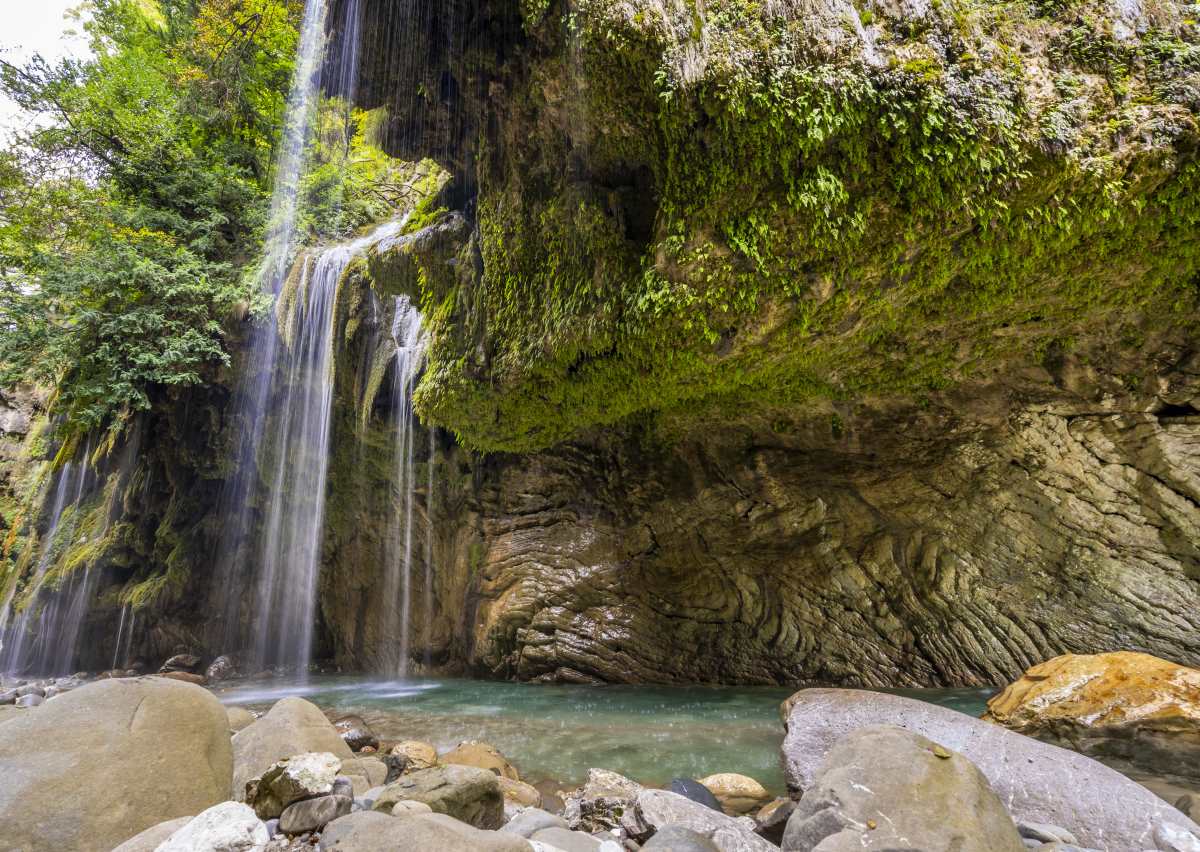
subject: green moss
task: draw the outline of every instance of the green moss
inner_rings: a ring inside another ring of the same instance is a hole
[[[535,138],[481,151],[478,244],[463,245],[456,269],[482,268],[478,279],[453,278],[418,257],[416,283],[432,333],[431,363],[415,396],[420,413],[477,449],[530,451],[639,412],[723,412],[725,416],[878,395],[918,400],[1008,363],[1021,363],[1052,340],[1126,336],[1142,326],[1194,328],[1200,209],[1194,115],[1132,105],[1132,95],[1158,91],[1151,64],[1178,85],[1192,49],[1149,38],[1126,45],[1103,26],[1067,21],[1032,25],[1020,8],[945,4],[933,26],[951,45],[942,56],[921,44],[875,66],[797,51],[805,22],[769,20],[754,3],[728,3],[703,22],[711,48],[701,74],[689,69],[670,31],[653,12],[631,16],[599,0],[572,20],[571,41],[532,70],[528,89],[514,95],[509,121]],[[1016,42],[1033,27],[1048,27],[1058,100],[1034,108]],[[628,184],[640,168],[653,190],[624,189],[592,176],[615,174]],[[545,103],[546,80],[557,80],[562,98]],[[1088,99],[1082,116],[1071,102]]]

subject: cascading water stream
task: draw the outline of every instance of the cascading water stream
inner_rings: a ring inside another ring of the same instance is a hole
[[[72,575],[67,589],[49,590],[44,589],[55,559],[55,544],[60,535],[65,542],[73,541],[80,506],[88,481],[88,461],[91,443],[87,443],[80,462],[67,462],[56,474],[50,514],[46,531],[41,540],[41,551],[29,585],[25,606],[14,621],[12,617],[16,602],[16,582],[11,586],[0,616],[0,673],[13,674],[29,671],[41,674],[57,673],[70,664],[75,652],[75,638],[86,607],[86,597],[90,590],[90,569],[76,591],[76,576]],[[60,523],[68,508],[72,509],[66,531],[60,530]],[[66,622],[59,617],[64,599],[69,604]]]
[[[410,657],[413,519],[413,509],[416,490],[414,456],[416,421],[412,408],[412,392],[423,358],[422,317],[406,296],[396,297],[391,335],[396,349],[393,385],[393,396],[396,415],[396,435],[394,453],[394,480],[397,496],[390,537],[388,561],[383,591],[385,606],[384,637],[399,636],[398,657],[392,672],[402,677],[407,675]]]
[[[288,316],[275,315],[252,332],[245,372],[233,407],[240,426],[231,457],[232,472],[221,499],[225,527],[217,555],[216,594],[220,603],[219,641],[228,649],[243,646],[243,622],[253,623],[250,641],[256,666],[281,665],[306,671],[311,653],[328,458],[332,390],[331,347],[333,306],[337,282],[350,259],[369,243],[369,239],[330,249],[303,261],[297,298]],[[305,146],[310,134],[325,49],[326,0],[306,0],[271,204],[271,226],[258,276],[264,293],[281,296],[297,244],[298,191],[305,164]],[[359,33],[357,3],[352,3],[343,28],[341,69],[354,69]],[[242,610],[249,582],[246,565],[259,569],[252,610]],[[354,83],[345,70],[338,88],[352,93]],[[290,347],[284,347],[283,324],[291,330]],[[255,507],[266,505],[261,517]]]

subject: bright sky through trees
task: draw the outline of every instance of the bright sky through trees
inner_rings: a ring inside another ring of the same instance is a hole
[[[3,11],[4,26],[0,31],[0,58],[19,65],[27,61],[32,55],[39,53],[52,62],[67,56],[82,56],[87,54],[87,42],[83,36],[81,22],[68,17],[68,12],[81,6],[81,0],[0,0]],[[0,93],[0,145],[7,141],[8,132],[15,121],[21,120],[19,112],[10,99]]]

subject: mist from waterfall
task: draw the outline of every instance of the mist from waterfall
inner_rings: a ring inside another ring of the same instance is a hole
[[[410,659],[412,596],[413,513],[416,488],[414,449],[417,422],[412,408],[412,393],[423,359],[422,316],[406,296],[395,298],[391,337],[396,351],[392,390],[396,424],[393,480],[396,504],[390,529],[383,589],[384,612],[383,637],[398,639],[397,658],[392,673],[403,677],[408,674]],[[426,597],[430,591],[426,577]]]

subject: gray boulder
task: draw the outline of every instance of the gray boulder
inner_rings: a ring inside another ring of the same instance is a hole
[[[389,813],[398,801],[417,801],[427,805],[437,814],[446,814],[480,829],[498,829],[503,823],[503,797],[495,774],[485,769],[460,765],[445,765],[418,771],[402,777],[385,787],[378,795],[373,806],[374,810]]]
[[[351,813],[352,798],[339,795],[328,795],[296,802],[286,808],[279,819],[278,829],[287,835],[296,835],[318,830],[334,820]]]
[[[1022,852],[1024,846],[1015,824],[981,772],[966,759],[921,736],[894,726],[873,726],[855,730],[838,742],[830,751],[788,822],[781,845],[785,852],[849,852],[853,850],[889,850],[903,848],[923,852]]]
[[[206,679],[211,682],[216,682],[229,679],[237,675],[236,666],[232,658],[227,655],[220,655],[210,663],[205,672]]]
[[[166,821],[153,826],[145,830],[116,847],[112,852],[153,852],[177,831],[191,821],[191,816]]]
[[[432,814],[404,819],[395,819],[377,811],[364,811],[351,814],[330,823],[322,834],[319,848],[325,852],[431,852],[531,852],[530,842],[511,834],[480,830],[443,814]]]
[[[379,745],[379,739],[361,716],[352,714],[341,716],[333,722],[335,728],[351,750],[357,752],[368,747],[377,749]]]
[[[1116,852],[1178,846],[1194,841],[1200,851],[1200,826],[1135,782],[1093,760],[954,711],[916,700],[862,690],[838,689],[806,689],[795,694],[784,703],[787,732],[783,745],[785,774],[790,788],[801,791],[811,787],[831,748],[849,732],[872,725],[896,725],[923,736],[970,760],[983,774],[1015,820],[1061,826],[1077,837],[1080,845]]]
[[[275,763],[303,753],[327,751],[342,760],[341,774],[360,779],[359,785],[365,790],[373,786],[368,779],[368,770],[358,761],[324,714],[312,703],[298,697],[289,697],[279,701],[265,714],[235,734],[232,739],[234,768],[231,789],[232,798],[238,801],[245,800],[247,782],[260,776]]]
[[[226,714],[217,699],[203,688],[159,677],[100,681],[63,694],[41,708],[0,725],[0,766],[4,767],[0,784],[0,819],[5,847],[26,852],[103,849],[110,850],[143,830],[167,820],[199,813],[228,797],[232,761]]]
[[[694,779],[682,778],[673,778],[666,789],[706,806],[723,814],[724,810],[720,802],[710,789]]]
[[[248,805],[227,801],[210,808],[188,821],[186,825],[176,831],[157,848],[156,852],[262,852],[270,838],[266,827]]]
[[[690,829],[679,826],[665,826],[646,842],[641,848],[646,852],[720,852],[719,848],[704,835]]]
[[[631,836],[638,840],[645,840],[668,826],[678,826],[689,829],[707,838],[723,852],[774,852],[779,848],[754,833],[755,822],[747,817],[730,817],[675,793],[663,790],[643,790],[636,798],[633,810],[622,821],[622,825]]]

